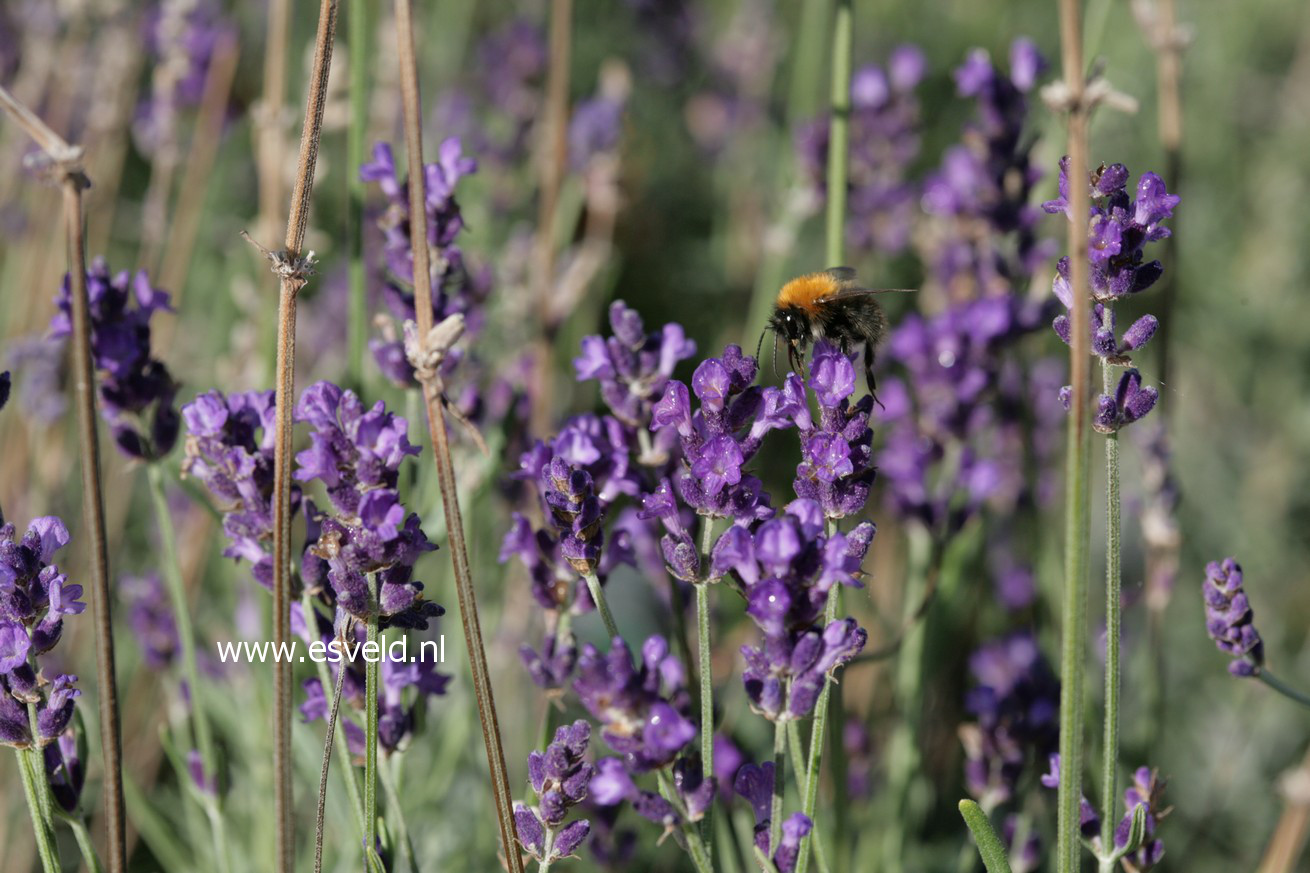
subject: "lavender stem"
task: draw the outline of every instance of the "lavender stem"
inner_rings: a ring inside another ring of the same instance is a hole
[[[710,645],[710,622],[709,581],[703,580],[696,585],[696,601],[698,642],[701,730],[702,775],[705,780],[713,779],[713,714],[712,651]],[[700,558],[702,567],[708,575],[713,537],[714,518],[708,515],[701,518]],[[714,809],[712,803],[706,814],[706,820],[702,832],[708,848],[712,850],[712,834],[710,828]]]
[[[314,873],[322,873],[322,863],[327,785],[339,711],[346,670],[342,662],[334,686],[332,702],[328,713],[320,776],[316,814]],[[345,757],[345,767],[350,768],[349,758]],[[308,621],[310,617],[306,615],[308,627],[314,627]]]
[[[1061,694],[1059,751],[1060,755],[1056,866],[1059,873],[1079,873],[1079,832],[1083,755],[1083,693],[1087,622],[1090,419],[1090,312],[1088,288],[1088,221],[1091,194],[1082,180],[1088,178],[1087,108],[1084,97],[1084,70],[1080,0],[1059,0],[1059,9],[1064,85],[1068,89],[1070,110],[1067,118],[1070,191],[1068,250],[1070,261],[1071,332],[1070,355],[1071,394],[1067,436],[1065,588],[1062,615]]]
[[[350,753],[344,732],[335,732],[335,752],[345,764],[339,769],[345,784],[351,810],[355,818],[361,840],[364,834],[364,823],[362,809],[362,797],[354,769],[350,762]],[[310,629],[317,626],[317,617],[310,592],[306,589],[302,593],[301,603],[305,626]],[[320,660],[316,665],[320,682],[323,690],[336,685],[331,676],[331,672],[326,660]],[[340,666],[344,672],[345,665],[343,656]]]
[[[0,86],[0,106],[36,141],[58,170],[63,191],[65,231],[69,265],[79,445],[81,460],[84,520],[91,539],[91,599],[94,616],[101,747],[104,760],[104,795],[108,857],[112,873],[121,873],[126,868],[125,817],[122,788],[121,737],[108,577],[109,571],[94,393],[94,368],[91,344],[91,328],[87,284],[82,192],[90,183],[82,170],[82,150],[67,143],[38,117]]]
[[[1114,836],[1119,744],[1121,605],[1121,509],[1120,486],[1120,445],[1118,432],[1106,434],[1107,524],[1106,565],[1106,640],[1104,722],[1102,776],[1102,846],[1112,845]],[[1103,391],[1112,397],[1116,384],[1112,363],[1102,358]],[[1101,873],[1112,873],[1114,863],[1101,860]],[[1106,303],[1106,320],[1112,319],[1111,307]]]
[[[660,793],[674,808],[682,822],[681,832],[686,842],[687,851],[698,873],[714,873],[713,864],[695,825],[687,821],[687,809],[680,798],[669,774],[668,768],[663,768],[656,772]]]
[[[418,873],[419,869],[404,813],[394,770],[392,763],[399,763],[399,753],[393,753],[391,757],[379,767],[379,773],[390,814],[390,819],[395,829],[395,835],[398,846],[397,861],[397,869],[407,870],[411,873]]]
[[[366,736],[364,797],[365,849],[366,860],[375,852],[377,819],[377,773],[378,711],[377,701],[380,663],[377,655],[379,644],[377,579],[375,574],[369,574],[369,610],[365,654],[365,672]]]
[[[294,390],[295,336],[297,296],[308,280],[308,265],[301,260],[322,126],[338,8],[337,0],[321,0],[311,77],[299,151],[297,175],[288,218],[280,280],[275,388],[276,418],[274,461],[273,526],[273,643],[280,647],[288,641],[291,598],[291,517],[292,411]],[[273,668],[274,792],[276,873],[292,873],[294,862],[294,835],[291,730],[292,671],[290,662],[278,661]]]
[[[79,815],[65,813],[61,811],[58,816],[68,824],[73,833],[83,859],[89,873],[104,873],[104,868],[96,852],[86,823]]]
[[[826,234],[826,258],[828,266],[838,266],[844,262],[845,223],[847,207],[847,182],[849,163],[850,109],[850,84],[852,65],[853,21],[851,0],[837,0],[832,46],[832,65],[831,102],[832,116],[828,160]]]
[[[775,853],[780,843],[785,782],[786,737],[787,727],[786,721],[778,720],[774,726],[774,774],[769,827],[769,853]]]
[[[789,724],[788,737],[792,765],[797,775],[809,772],[807,760],[801,746],[799,725],[794,721]],[[823,846],[823,842],[816,832],[812,832],[804,838],[808,845],[812,845],[817,868],[820,873],[830,873],[830,869]],[[805,792],[808,797],[808,778]]]
[[[487,663],[464,534],[461,509],[445,418],[441,384],[433,380],[422,387],[441,494],[457,596],[486,752],[503,854],[509,873],[523,873],[512,810],[512,799],[493,691]],[[410,0],[396,0],[396,16],[398,52],[407,152],[416,319],[419,335],[426,337],[433,326],[425,183],[422,155],[421,112]]]
[[[41,811],[41,803],[36,784],[36,776],[33,771],[33,763],[37,755],[34,749],[16,750],[18,765],[32,821],[34,837],[44,873],[60,873],[61,869],[57,851],[49,825]]]
[[[600,614],[606,628],[608,639],[612,640],[620,635],[601,586],[598,578],[595,573],[588,573],[584,575],[592,601]]]
[[[1310,695],[1296,689],[1287,684],[1262,667],[1255,675],[1265,685],[1289,699],[1310,708]]]

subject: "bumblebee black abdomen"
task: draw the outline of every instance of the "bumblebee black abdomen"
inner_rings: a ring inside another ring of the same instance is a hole
[[[817,332],[841,347],[844,352],[850,352],[862,345],[872,346],[878,343],[885,332],[886,323],[884,314],[871,295],[849,297],[829,303],[819,309],[818,328]]]

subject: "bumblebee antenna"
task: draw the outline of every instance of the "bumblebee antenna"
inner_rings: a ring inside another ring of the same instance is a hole
[[[755,358],[758,364],[759,357],[762,346],[763,338],[768,331],[767,327],[761,332],[755,353]]]
[[[773,343],[772,364],[775,376],[775,378],[780,378],[779,375],[777,365],[777,332],[774,333]]]

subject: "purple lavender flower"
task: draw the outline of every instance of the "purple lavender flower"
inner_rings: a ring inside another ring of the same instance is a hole
[[[15,339],[7,343],[6,364],[16,370],[18,402],[23,411],[33,422],[48,425],[58,420],[67,408],[66,371],[64,364],[63,344],[41,336],[28,336]]]
[[[250,562],[255,580],[271,590],[273,568],[271,552],[274,463],[273,448],[275,421],[274,395],[272,391],[239,393],[226,396],[215,390],[201,395],[181,409],[188,433],[182,472],[200,480],[215,498],[224,514],[223,529],[230,542],[223,556]],[[292,485],[291,497],[294,512],[300,505],[301,494],[298,486]]]
[[[1248,677],[1258,673],[1263,664],[1263,643],[1253,623],[1253,613],[1243,586],[1242,569],[1233,557],[1219,562],[1214,560],[1207,565],[1202,590],[1206,606],[1207,632],[1220,650],[1234,659],[1229,665],[1229,672],[1235,676]]]
[[[23,536],[18,537],[13,523],[0,525],[0,742],[18,748],[45,748],[68,729],[80,691],[74,686],[78,677],[61,673],[51,678],[43,674],[40,658],[54,648],[62,634],[64,617],[82,613],[87,605],[80,601],[82,586],[70,583],[53,562],[55,554],[71,540],[65,525],[55,516],[34,519]],[[29,720],[28,703],[36,707],[35,737]]]
[[[921,203],[932,219],[933,231],[924,235],[925,253],[933,268],[929,278],[952,300],[1020,292],[1031,275],[1050,254],[1049,248],[1036,239],[1036,224],[1040,213],[1029,201],[1033,187],[1042,175],[1030,160],[1031,143],[1023,138],[1029,109],[1027,96],[1046,63],[1029,40],[1020,38],[1012,44],[1009,75],[1002,74],[983,49],[975,49],[955,74],[958,94],[976,100],[976,118],[966,127],[962,143],[947,150],[940,168],[926,180]]]
[[[1101,827],[1100,816],[1084,794],[1080,799],[1080,834],[1083,839],[1099,846]],[[1048,772],[1040,777],[1041,784],[1048,789],[1057,790],[1060,784],[1060,765],[1061,759],[1059,753],[1052,753],[1048,759],[1049,765]]]
[[[751,805],[755,818],[755,846],[767,857],[771,857],[775,868],[781,873],[793,873],[798,862],[800,842],[812,830],[813,822],[801,812],[794,813],[782,822],[779,844],[772,852],[770,844],[771,806],[774,778],[774,766],[772,762],[767,762],[762,765],[746,764],[739,769],[734,784],[734,790]]]
[[[671,803],[659,794],[638,787],[628,766],[620,759],[609,757],[598,761],[595,775],[590,785],[591,799],[599,808],[613,814],[627,801],[639,815],[662,828],[668,833],[681,823],[681,818]],[[704,801],[704,792],[698,792],[698,799],[693,801],[699,814],[703,815],[704,809],[698,804]],[[686,795],[682,795],[684,804],[688,802]],[[680,759],[676,767],[682,764],[684,759]]]
[[[757,369],[755,358],[742,354],[740,346],[728,345],[721,358],[708,358],[695,369],[690,389],[681,381],[670,381],[661,400],[654,407],[651,427],[658,433],[671,428],[679,437],[684,461],[672,479],[683,502],[701,515],[748,520],[773,514],[759,479],[742,471],[761,446],[764,435],[771,430],[789,427],[804,408],[804,393],[797,376],[791,375],[782,388],[754,386]],[[693,413],[690,402],[694,393],[700,407]]]
[[[916,46],[905,45],[893,50],[887,70],[870,64],[857,69],[851,79],[851,149],[848,177],[848,202],[847,239],[852,247],[861,251],[873,250],[888,254],[902,251],[909,241],[916,196],[914,186],[908,179],[909,165],[916,159],[920,147],[918,99],[914,92],[924,73],[923,55]],[[825,117],[801,126],[795,138],[804,176],[819,203],[826,197],[826,173],[830,120]]]
[[[100,376],[99,389],[102,411],[118,448],[128,457],[154,461],[168,454],[177,439],[180,422],[173,405],[177,387],[164,363],[150,356],[150,319],[155,310],[172,311],[168,294],[152,287],[145,272],[111,274],[103,257],[93,260],[86,278],[90,310],[92,357]],[[71,279],[66,275],[56,301],[59,311],[51,321],[51,337],[59,340],[71,335]]]
[[[1171,217],[1181,198],[1168,193],[1162,179],[1152,172],[1141,175],[1133,198],[1128,193],[1129,170],[1122,164],[1102,165],[1090,174],[1089,191],[1091,199],[1089,232],[1090,282],[1093,304],[1091,329],[1093,353],[1110,365],[1129,367],[1131,353],[1147,345],[1159,324],[1153,315],[1141,316],[1118,337],[1113,303],[1151,287],[1163,273],[1161,261],[1144,261],[1145,245],[1169,237],[1172,231],[1161,223]],[[1121,378],[1115,395],[1099,394],[1093,425],[1099,432],[1114,433],[1125,425],[1145,417],[1154,406],[1159,396],[1155,388],[1142,386],[1139,373],[1130,367]],[[1067,157],[1060,164],[1060,197],[1042,204],[1045,212],[1069,215],[1070,207]],[[1072,305],[1069,258],[1059,260],[1052,292],[1067,309]],[[1068,317],[1061,314],[1052,325],[1063,341],[1070,343],[1072,326]]]
[[[610,305],[609,317],[612,333],[611,337],[587,336],[581,342],[581,354],[573,362],[578,381],[598,380],[602,398],[615,417],[630,428],[649,429],[653,405],[664,393],[676,364],[695,355],[696,343],[687,338],[681,326],[675,323],[666,324],[658,332],[646,333],[640,314],[620,300]],[[667,447],[650,452],[653,457],[641,459],[643,463],[654,464],[667,455]]]
[[[591,826],[585,818],[563,825],[571,809],[586,799],[595,768],[584,761],[590,737],[590,727],[586,721],[580,720],[557,728],[553,741],[544,752],[532,752],[529,758],[529,778],[539,802],[534,808],[520,802],[515,804],[514,813],[519,840],[527,851],[540,862],[547,864],[573,854],[586,838]]]
[[[1093,428],[1098,432],[1108,434],[1117,432],[1122,427],[1146,416],[1154,407],[1158,399],[1158,391],[1152,386],[1142,386],[1140,373],[1135,368],[1129,368],[1121,376],[1117,391],[1113,397],[1103,394],[1097,397],[1097,408],[1092,421]]]
[[[836,519],[859,513],[866,502],[875,474],[872,464],[872,429],[867,425],[874,401],[871,395],[866,395],[854,404],[849,401],[855,391],[856,370],[852,359],[822,340],[814,346],[809,385],[818,400],[819,418],[818,424],[811,424],[807,408],[797,410],[796,420],[801,431],[802,461],[798,467],[793,487],[798,497],[818,501],[827,518]]]
[[[1018,632],[985,645],[971,655],[970,668],[978,685],[966,696],[965,707],[978,721],[960,727],[960,737],[966,753],[965,780],[970,793],[988,813],[1011,799],[1029,761],[1044,762],[1055,749],[1058,739],[1059,682],[1030,633]]]
[[[196,2],[160,2],[147,12],[144,23],[144,43],[152,72],[150,94],[137,106],[133,127],[134,140],[139,150],[147,156],[154,156],[164,149],[176,148],[176,117],[180,110],[200,105],[209,69],[220,41],[230,36],[230,26],[221,19],[222,11],[219,5],[207,0]]]
[[[48,743],[42,751],[46,774],[54,799],[65,812],[74,812],[78,807],[86,775],[86,768],[83,759],[84,753],[76,728],[70,726],[58,735],[57,741]]]
[[[1153,768],[1140,767],[1135,770],[1132,783],[1124,791],[1124,802],[1127,812],[1117,826],[1114,837],[1116,849],[1124,849],[1129,841],[1133,814],[1139,805],[1146,807],[1144,842],[1123,859],[1123,864],[1130,873],[1147,873],[1159,864],[1165,851],[1163,842],[1155,836],[1159,821],[1169,814],[1171,808],[1163,808],[1161,797],[1165,785]]]
[[[548,527],[537,529],[522,513],[514,513],[512,525],[501,545],[500,562],[517,555],[531,575],[533,595],[544,608],[586,612],[594,608],[581,573],[594,572],[602,584],[616,565],[633,562],[627,534],[618,531],[602,551],[604,537],[599,523],[620,495],[636,496],[641,484],[630,461],[631,431],[614,418],[586,415],[571,419],[549,445],[539,441],[522,456],[516,477],[533,483],[541,500],[543,516],[551,520]],[[575,477],[577,487],[591,493],[572,491]]]
[[[445,694],[451,677],[438,671],[436,663],[423,658],[398,661],[386,656],[380,664],[380,684],[377,703],[379,726],[378,738],[380,747],[389,754],[405,748],[413,736],[420,715],[431,698]],[[365,754],[365,732],[358,722],[344,714],[348,708],[362,721],[367,702],[364,660],[333,660],[329,655],[329,670],[334,680],[341,669],[347,671],[343,681],[343,706],[339,724],[345,735],[352,758],[361,763]],[[305,723],[328,717],[332,688],[325,691],[318,678],[304,681],[305,700],[299,708]],[[346,650],[365,641],[365,628],[360,622],[343,631],[349,636],[338,638],[332,624],[324,622],[312,635],[306,634],[302,623],[295,628],[309,641],[317,638],[329,646],[334,637],[347,644]]]
[[[1159,821],[1168,815],[1173,809],[1163,807],[1161,795],[1165,786],[1155,770],[1140,766],[1134,773],[1132,782],[1124,791],[1125,813],[1116,826],[1113,839],[1114,845],[1112,852],[1119,858],[1127,873],[1145,873],[1158,865],[1164,854],[1164,843],[1155,836]],[[1083,839],[1098,853],[1102,852],[1100,816],[1084,795],[1080,800],[1080,831]],[[1146,831],[1140,845],[1129,847],[1133,817],[1138,807],[1144,807]],[[1050,789],[1059,789],[1060,755],[1051,753],[1049,760],[1049,772],[1040,778],[1042,785]]]
[[[874,756],[873,738],[866,724],[857,719],[851,718],[844,725],[842,738],[847,764],[847,792],[850,797],[857,799],[866,799],[872,796],[874,784]]]
[[[759,524],[752,530],[740,525],[731,527],[714,546],[712,562],[717,573],[731,572],[745,592],[748,613],[765,637],[760,646],[741,647],[747,665],[742,677],[752,709],[772,721],[784,721],[806,717],[813,709],[827,676],[861,651],[868,635],[851,619],[835,621],[823,628],[818,624],[833,585],[860,586],[856,574],[874,535],[873,524],[864,522],[849,533],[825,534],[822,508],[814,501],[799,499],[788,505],[784,514]]]
[[[516,166],[526,157],[532,127],[540,111],[547,60],[547,47],[544,34],[536,22],[525,16],[514,18],[484,38],[476,51],[479,89],[485,102],[494,109],[494,120],[480,133],[479,154],[485,153],[501,166]]]
[[[572,634],[557,627],[554,632],[545,636],[540,653],[527,643],[521,645],[519,650],[521,659],[533,683],[544,690],[551,691],[562,689],[567,685],[577,663],[578,653],[576,641]]]
[[[1012,509],[1023,497],[1026,444],[1024,421],[1029,399],[1028,380],[1012,359],[1010,348],[1041,325],[1045,309],[1014,292],[961,302],[928,319],[914,314],[903,319],[889,340],[890,356],[905,368],[906,376],[880,380],[887,440],[878,458],[879,474],[888,485],[888,497],[897,513],[939,531],[955,530],[988,503],[1002,510]]]
[[[127,609],[128,621],[135,639],[142,651],[144,663],[152,669],[159,670],[166,668],[176,658],[180,644],[176,623],[166,591],[158,574],[153,572],[137,576],[127,576],[120,579],[119,589]]]
[[[1011,873],[1035,873],[1040,867],[1042,856],[1042,844],[1041,837],[1031,825],[1024,822],[1021,814],[1010,814],[1003,819],[1000,835],[1009,850]],[[1022,832],[1028,834],[1021,845],[1015,846],[1016,840]]]
[[[616,94],[608,94],[603,92],[582,101],[575,106],[569,122],[568,135],[568,147],[570,163],[574,170],[582,171],[596,158],[615,154],[621,142],[626,100]]]
[[[611,748],[622,755],[627,768],[639,773],[665,767],[697,736],[696,726],[689,720],[690,700],[686,690],[683,666],[677,657],[671,654],[664,637],[652,636],[643,643],[640,667],[635,662],[621,638],[615,638],[607,655],[588,644],[583,649],[573,687],[583,705],[602,724],[602,735]]]
[[[420,450],[408,443],[406,420],[386,411],[382,401],[366,411],[356,395],[329,382],[319,382],[304,391],[296,407],[296,419],[312,424],[311,447],[297,454],[295,476],[299,481],[321,480],[337,513],[313,519],[319,526],[317,541],[309,545],[308,552],[327,563],[327,577],[339,607],[361,620],[369,616],[372,596],[369,576],[376,576],[377,607],[385,626],[426,628],[428,619],[443,614],[443,608],[423,598],[423,584],[412,579],[413,565],[422,554],[436,548],[422,532],[417,514],[407,513],[396,490],[400,463]]]
[[[463,155],[460,139],[448,138],[439,145],[438,161],[424,166],[428,240],[433,255],[430,276],[434,324],[456,313],[465,315],[465,333],[475,336],[482,326],[480,306],[489,292],[489,274],[469,269],[456,242],[465,225],[454,193],[460,180],[478,170],[476,160]],[[359,168],[360,179],[378,184],[388,203],[377,223],[383,235],[383,255],[389,278],[384,287],[383,300],[394,318],[403,323],[415,319],[414,278],[407,179],[399,176],[390,144],[380,142],[374,146],[373,159]],[[381,372],[401,387],[417,387],[414,372],[405,354],[402,340],[394,324],[383,319],[383,334],[368,343]],[[455,348],[443,362],[443,375],[449,375],[464,357],[463,351]]]

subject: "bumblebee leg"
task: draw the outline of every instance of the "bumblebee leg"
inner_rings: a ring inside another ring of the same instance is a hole
[[[881,408],[885,408],[877,398],[876,389],[876,381],[874,371],[874,350],[872,344],[866,344],[864,348],[864,363],[867,386],[876,404]]]
[[[799,344],[793,341],[788,347],[789,363],[793,372],[794,372],[803,379],[807,378],[803,358],[804,353]]]

